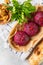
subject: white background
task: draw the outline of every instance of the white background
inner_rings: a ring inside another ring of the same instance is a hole
[[[3,47],[4,43],[4,40],[3,42],[0,36],[0,65],[30,65],[25,61],[20,60],[20,58],[19,58],[11,51],[9,50],[11,49],[5,48]]]

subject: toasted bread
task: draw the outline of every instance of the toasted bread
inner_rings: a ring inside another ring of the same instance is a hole
[[[37,43],[37,41],[41,39],[42,37],[43,39],[43,27],[40,27],[40,31],[37,35],[33,36],[26,46],[20,46],[15,44],[12,40],[13,35],[18,31],[16,30],[22,30],[23,24],[21,25],[17,23],[16,23],[11,32],[10,33],[8,40],[9,41],[9,45],[10,45],[12,49],[16,49],[16,51],[20,51],[21,53],[21,51],[25,52],[29,50],[30,48],[35,46]],[[43,6],[36,6],[36,11],[39,10],[39,11],[43,11]],[[13,45],[13,43],[14,43],[14,44]]]
[[[29,59],[28,60],[30,64],[31,65],[41,65],[42,64],[43,65],[42,62],[43,64],[43,38],[34,49]]]

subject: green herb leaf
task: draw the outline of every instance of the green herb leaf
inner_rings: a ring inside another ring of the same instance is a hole
[[[36,11],[36,10],[34,6],[30,3],[32,1],[30,0],[25,1],[23,4],[21,4],[16,0],[12,0],[13,7],[10,8],[12,9],[8,8],[10,9],[12,13],[12,17],[11,18],[12,20],[16,20],[20,23],[25,22],[27,22],[27,18],[26,20],[25,16],[31,18],[30,12],[31,13]]]
[[[8,10],[12,11],[13,7],[12,6],[8,6],[7,9]]]
[[[16,0],[12,0],[13,6],[18,7],[19,5],[18,1]]]

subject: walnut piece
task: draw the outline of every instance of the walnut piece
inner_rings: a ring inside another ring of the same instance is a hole
[[[4,0],[5,3],[8,4],[10,3],[10,0]]]

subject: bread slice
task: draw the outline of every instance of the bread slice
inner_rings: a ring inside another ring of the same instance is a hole
[[[11,31],[8,39],[9,43],[9,45],[10,45],[12,49],[16,49],[16,51],[18,51],[22,52],[20,51],[24,52],[28,51],[30,48],[35,46],[39,40],[43,38],[43,27],[40,27],[40,32],[36,35],[31,38],[30,42],[27,42],[29,43],[25,46],[20,46],[15,44],[12,40],[13,35],[18,31],[16,30],[22,30],[24,22],[22,25],[21,25],[17,23],[16,23],[12,30]],[[35,6],[36,8],[36,12],[37,10],[43,11],[42,8],[43,10],[43,7],[41,6],[37,6],[39,5]]]
[[[29,59],[28,60],[30,64],[31,65],[43,65],[42,62],[43,64],[43,38],[34,49],[34,50]]]

